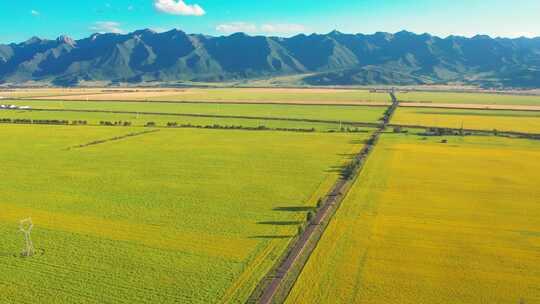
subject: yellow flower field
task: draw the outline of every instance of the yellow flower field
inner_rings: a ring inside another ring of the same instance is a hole
[[[425,141],[414,135],[384,135],[367,164],[358,181],[334,218],[289,296],[288,303],[540,303],[540,187],[540,164],[538,160],[540,142],[490,137],[451,138],[448,144],[442,144],[439,139]]]
[[[419,125],[437,127],[459,128],[463,127],[467,129],[491,130],[496,129],[499,131],[509,131],[535,133],[540,133],[540,112],[528,111],[485,110],[446,109],[407,108],[400,107],[396,113],[392,122],[396,124],[411,125]]]

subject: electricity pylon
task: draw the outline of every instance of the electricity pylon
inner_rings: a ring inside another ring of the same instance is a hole
[[[32,218],[28,218],[20,221],[20,225],[19,227],[20,231],[24,233],[25,239],[25,247],[22,252],[21,255],[24,257],[30,257],[34,255],[35,253],[34,247],[31,238],[31,231],[33,227],[33,223],[31,219]]]

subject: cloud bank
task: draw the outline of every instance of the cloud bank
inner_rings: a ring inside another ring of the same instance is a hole
[[[102,33],[114,33],[121,34],[126,33],[125,31],[120,28],[121,24],[122,23],[111,21],[99,21],[94,23],[94,25],[89,28],[91,30],[95,32]]]
[[[202,16],[206,14],[203,8],[196,4],[190,5],[186,4],[184,0],[154,0],[154,6],[157,11],[164,13],[173,15],[192,16]]]
[[[237,33],[235,32],[253,33],[258,32],[258,27],[254,24],[242,22],[230,22],[232,23],[227,23],[218,25],[216,28],[217,31],[225,33]]]
[[[306,30],[306,26],[299,24],[289,24],[283,23],[273,24],[269,23],[263,24],[259,26],[253,23],[241,22],[233,22],[229,23],[219,24],[216,28],[217,31],[224,33],[233,33],[237,32],[252,33],[279,34],[293,34],[307,31]]]

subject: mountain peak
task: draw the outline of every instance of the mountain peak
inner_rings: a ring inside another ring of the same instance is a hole
[[[480,35],[474,35],[476,36],[472,37],[472,39],[479,40],[488,40],[493,39],[488,35],[484,35],[478,34]]]
[[[55,40],[59,43],[62,44],[66,44],[71,46],[75,46],[76,44],[75,40],[68,36],[62,35]]]
[[[43,42],[44,40],[36,36],[34,36],[24,42],[25,45],[35,44]]]
[[[416,36],[416,34],[412,32],[406,30],[402,30],[400,31],[396,33],[395,32],[395,36],[405,37]]]
[[[154,30],[147,28],[146,29],[138,30],[132,33],[132,34],[137,35],[150,35],[158,33]]]

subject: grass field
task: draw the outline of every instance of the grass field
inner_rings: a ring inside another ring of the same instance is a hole
[[[36,100],[34,101],[6,101],[6,103],[20,105],[27,105],[34,108],[45,109],[97,110],[120,111],[157,113],[175,113],[232,116],[307,119],[338,121],[367,122],[377,122],[382,116],[387,107],[349,106],[304,105],[280,105],[258,104],[218,104],[196,103],[170,103],[148,102],[123,102],[79,101],[68,101]]]
[[[170,89],[138,90],[138,92],[112,92],[96,95],[95,92],[85,93],[83,90],[79,95],[65,96],[65,99],[78,100],[135,100],[180,101],[221,102],[249,102],[262,103],[266,102],[287,103],[319,103],[328,104],[373,102],[382,103],[389,103],[390,99],[389,95],[385,93],[371,93],[366,90],[352,90],[316,88],[297,89],[291,88],[236,88],[204,89],[191,88],[189,89]],[[55,96],[52,93],[48,96]]]
[[[410,92],[406,93],[398,93],[397,95],[400,101],[407,102],[437,103],[460,104],[494,104],[517,105],[540,105],[540,96],[531,96],[509,95],[497,94],[475,93],[440,92]]]
[[[540,183],[539,142],[492,137],[449,138],[449,144],[441,144],[439,139],[422,140],[417,136],[393,135],[385,134],[351,192],[342,205],[305,268],[286,303],[540,303],[540,189],[536,186]]]
[[[462,128],[468,129],[491,130],[496,129],[500,131],[510,131],[536,133],[540,133],[540,112],[530,111],[480,110],[450,109],[404,108],[400,106],[391,123],[409,125],[419,125],[437,127]]]
[[[44,120],[50,119],[65,120],[71,121],[76,120],[86,120],[88,124],[98,125],[102,120],[111,122],[120,121],[132,122],[132,126],[145,126],[147,122],[152,122],[161,127],[166,125],[170,122],[175,122],[180,125],[185,124],[200,125],[204,126],[217,124],[223,126],[233,126],[255,127],[264,126],[270,128],[313,129],[319,132],[324,132],[332,130],[336,131],[340,128],[340,124],[336,123],[316,123],[297,121],[269,120],[259,119],[212,118],[200,117],[192,117],[168,115],[127,114],[106,113],[84,112],[67,112],[45,111],[29,111],[18,110],[14,111],[0,111],[0,118]],[[345,124],[341,126],[347,127]]]
[[[79,127],[2,125],[0,134],[2,166],[2,196],[0,200],[0,303],[57,303],[233,303],[242,302],[279,255],[305,216],[306,212],[337,178],[335,167],[346,161],[347,155],[359,149],[366,135],[304,133],[258,132],[207,130],[162,129],[157,132],[70,150],[68,148],[101,139],[111,138],[142,130],[139,128]],[[28,259],[14,257],[22,250],[23,238],[17,227],[18,220],[31,216],[35,224],[32,236],[39,255]]]

